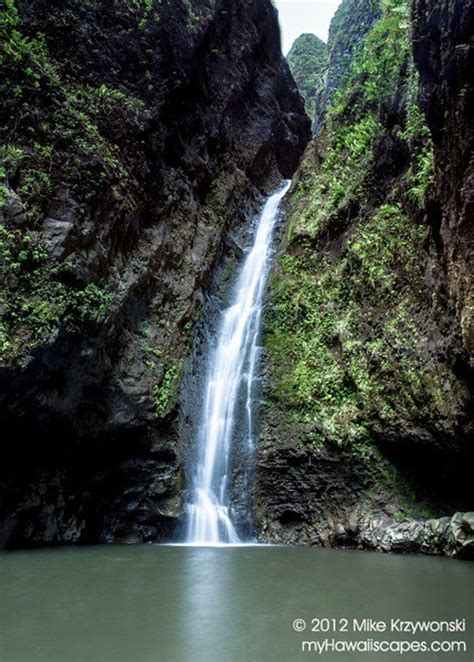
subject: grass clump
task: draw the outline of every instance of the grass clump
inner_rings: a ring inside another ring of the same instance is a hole
[[[175,362],[164,367],[162,380],[152,388],[152,393],[156,417],[160,418],[166,415],[176,400],[181,379],[182,369],[181,363]]]

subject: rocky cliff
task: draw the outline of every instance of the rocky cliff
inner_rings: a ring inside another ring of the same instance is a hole
[[[316,134],[319,130],[323,121],[324,115],[330,100],[348,73],[350,66],[363,44],[364,39],[376,20],[380,15],[380,0],[351,0],[351,2],[343,1],[339,6],[330,25],[327,47],[327,59],[325,71],[317,83],[314,102],[315,114],[311,116],[313,123],[313,133]]]
[[[316,101],[323,83],[325,73],[327,69],[327,45],[319,38],[313,34],[303,34],[295,40],[287,56],[287,60],[293,77],[297,85],[299,90],[305,101],[305,109],[308,116],[313,120],[316,115]]]
[[[276,13],[269,0],[148,0],[101,2],[78,0],[4,0],[0,16],[0,75],[2,83],[0,196],[1,298],[0,351],[1,468],[0,522],[9,545],[23,545],[120,540],[164,540],[174,533],[182,508],[182,465],[177,442],[177,403],[183,364],[210,277],[226,250],[228,230],[245,224],[266,191],[294,172],[309,135],[309,123],[285,61],[281,57]]]
[[[429,219],[440,250],[443,271],[466,351],[472,357],[474,350],[474,298],[473,282],[474,260],[474,228],[473,217],[474,183],[474,95],[472,73],[474,67],[474,10],[471,3],[448,3],[439,1],[432,2],[420,1],[415,5],[413,15],[413,42],[414,56],[421,80],[421,103],[433,137],[435,157],[438,170],[431,202]]]
[[[474,556],[474,516],[453,514],[473,509],[470,469],[473,455],[472,304],[472,199],[473,7],[471,3],[415,0],[412,11],[405,0],[383,0],[375,9],[380,15],[356,51],[347,73],[332,96],[321,130],[309,147],[295,179],[287,208],[288,225],[282,255],[273,275],[265,335],[267,357],[265,425],[258,458],[256,502],[261,540],[283,542],[351,546],[398,551],[417,551],[467,557]],[[359,3],[347,0],[340,7],[348,15]]]

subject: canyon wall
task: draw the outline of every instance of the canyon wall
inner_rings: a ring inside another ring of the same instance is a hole
[[[9,0],[2,9],[0,27],[2,166],[0,170],[1,321],[0,330],[0,413],[3,440],[0,449],[0,518],[3,543],[16,546],[77,542],[166,540],[174,536],[182,514],[183,464],[178,445],[178,398],[184,361],[191,351],[191,339],[212,274],[226,250],[226,238],[232,229],[246,224],[266,193],[294,171],[309,137],[309,120],[281,52],[276,12],[269,0],[186,0],[93,2],[89,0]]]
[[[396,551],[427,552],[472,558],[474,550],[474,518],[470,471],[473,457],[472,302],[472,214],[473,30],[474,8],[471,3],[415,0],[412,11],[406,0],[382,0],[375,9],[379,16],[363,40],[348,32],[346,38],[355,42],[344,47],[354,55],[346,73],[329,93],[330,101],[317,137],[308,147],[293,184],[286,210],[288,224],[279,261],[273,275],[265,328],[266,368],[265,420],[257,467],[256,506],[260,540],[276,542],[350,546]],[[350,16],[360,3],[344,0],[338,13]]]
[[[380,14],[380,0],[353,0],[349,2],[342,2],[337,9],[330,26],[327,47],[327,65],[323,75],[317,86],[315,102],[315,114],[311,118],[313,122],[313,133],[317,134],[321,126],[325,112],[330,100],[348,73],[350,67],[367,34]]]

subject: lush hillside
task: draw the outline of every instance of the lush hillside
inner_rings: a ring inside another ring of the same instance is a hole
[[[287,57],[290,70],[301,94],[305,101],[305,108],[308,115],[313,122],[316,114],[316,99],[319,91],[324,82],[324,73],[326,69],[327,59],[327,45],[319,38],[313,34],[303,34],[296,39]]]
[[[380,0],[353,0],[349,2],[342,2],[336,12],[330,26],[327,48],[327,66],[324,76],[324,84],[318,87],[315,103],[316,113],[314,117],[313,133],[317,133],[323,120],[324,114],[330,100],[348,73],[351,65],[357,53],[363,45],[364,39],[376,20],[380,15]]]
[[[467,273],[467,246],[472,246],[472,224],[468,224],[471,169],[463,171],[472,151],[472,83],[466,75],[472,60],[472,9],[461,2],[438,2],[435,7],[415,1],[413,17],[406,0],[381,0],[379,17],[362,43],[348,44],[346,50],[355,54],[344,78],[332,73],[328,80],[339,79],[338,90],[328,90],[330,101],[318,138],[311,144],[299,170],[287,206],[288,221],[283,254],[274,273],[265,336],[268,360],[266,425],[259,460],[257,497],[263,534],[269,540],[331,544],[355,544],[385,549],[471,553],[473,518],[435,519],[473,508],[468,467],[472,464],[472,311],[472,273]],[[336,26],[360,6],[355,0],[345,0],[335,19]],[[440,59],[433,40],[433,25],[442,26],[446,42]]]

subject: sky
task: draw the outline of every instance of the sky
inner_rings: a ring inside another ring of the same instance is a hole
[[[314,33],[325,41],[327,41],[329,26],[331,20],[341,0],[274,0],[274,4],[278,9],[282,34],[282,49],[285,56],[290,49],[294,41],[300,34],[310,32]]]

